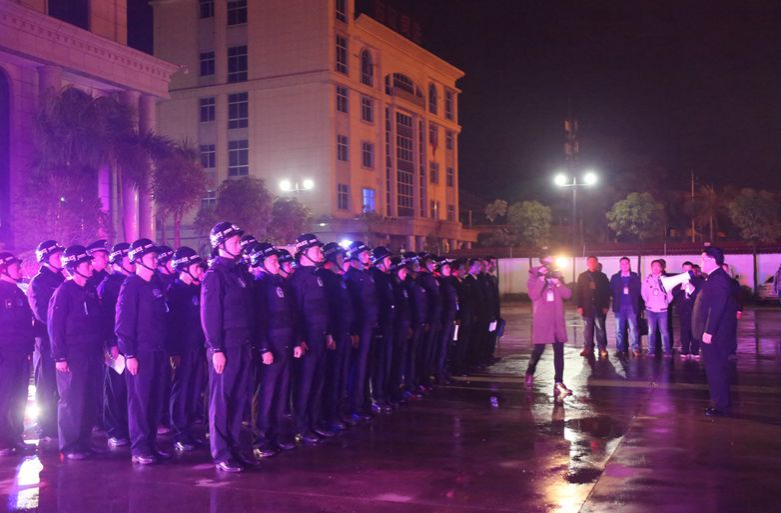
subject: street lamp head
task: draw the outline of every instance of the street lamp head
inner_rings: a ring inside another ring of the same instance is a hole
[[[286,179],[280,181],[279,186],[282,191],[287,192],[291,191],[293,187],[291,181]]]
[[[314,187],[314,181],[311,179],[304,179],[302,183],[303,189],[306,190],[312,190]]]
[[[587,171],[584,175],[583,180],[584,184],[590,186],[594,185],[597,183],[598,179],[598,175],[593,171]]]
[[[563,173],[558,173],[554,178],[554,182],[556,186],[562,187],[568,185],[569,180],[567,176]]]

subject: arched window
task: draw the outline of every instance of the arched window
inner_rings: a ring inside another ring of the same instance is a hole
[[[398,73],[393,73],[393,87],[398,88],[407,92],[414,95],[415,93],[415,87],[413,82],[408,76]]]
[[[374,69],[373,68],[373,60],[371,54],[368,50],[363,50],[360,57],[361,65],[361,82],[366,85],[373,86]]]
[[[428,109],[431,114],[438,115],[438,91],[436,86],[433,82],[429,85],[428,98]]]

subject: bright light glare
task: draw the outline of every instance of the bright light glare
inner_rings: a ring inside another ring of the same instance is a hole
[[[340,246],[346,250],[349,249],[349,248],[353,241],[348,239],[342,239],[339,244]]]
[[[554,181],[554,183],[558,186],[563,186],[567,185],[569,181],[567,176],[563,173],[559,173],[555,176]]]
[[[40,410],[37,404],[33,402],[28,402],[26,408],[25,415],[30,421],[35,422],[40,414]]]
[[[597,183],[598,179],[598,177],[596,173],[592,171],[589,171],[585,173],[583,180],[585,185],[593,185]]]
[[[314,187],[314,181],[311,179],[304,179],[302,183],[304,191],[305,190],[312,190]]]
[[[555,258],[555,263],[557,268],[561,269],[566,268],[570,260],[569,257],[563,256],[558,256],[556,257]]]
[[[291,191],[293,187],[291,181],[286,179],[280,181],[279,186],[281,190],[286,192]]]

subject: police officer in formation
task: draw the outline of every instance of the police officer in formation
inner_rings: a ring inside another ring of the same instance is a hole
[[[394,277],[392,271],[392,254],[386,247],[380,246],[372,250],[371,261],[373,265],[372,274],[377,292],[379,314],[371,361],[371,388],[374,401],[373,408],[375,412],[386,414],[392,412],[391,402],[394,394],[391,388],[391,371],[394,355],[394,351],[396,312],[396,302]]]

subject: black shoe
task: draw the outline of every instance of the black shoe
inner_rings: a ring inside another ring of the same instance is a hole
[[[260,467],[261,463],[254,457],[246,457],[242,454],[239,454],[237,458],[238,462],[246,469],[252,469]]]
[[[587,346],[586,345],[580,353],[580,356],[585,357],[589,357],[593,358],[594,356],[594,352],[592,347]]]
[[[218,470],[228,473],[240,473],[244,471],[244,467],[237,462],[232,460],[227,460],[220,462],[216,463],[215,466]]]
[[[141,454],[137,455],[133,455],[131,459],[132,462],[142,465],[148,465],[156,463],[158,461],[155,455],[149,454]]]
[[[188,441],[177,441],[174,445],[174,450],[181,452],[191,452],[195,450],[195,444]]]
[[[154,453],[158,460],[167,460],[172,458],[172,454],[168,451],[157,449],[155,449]]]
[[[301,443],[307,445],[317,445],[322,441],[317,435],[312,432],[306,432],[304,433],[300,433],[296,435],[296,439]]]
[[[88,452],[76,451],[74,452],[67,453],[63,455],[64,458],[71,461],[79,461],[87,459],[92,455]]]
[[[710,408],[706,408],[705,412],[704,412],[706,416],[711,417],[730,417],[731,415],[727,412],[722,411],[715,408],[709,407]]]
[[[336,421],[331,422],[328,428],[335,432],[339,432],[343,431],[347,429],[347,425],[343,422],[339,420],[334,420]]]
[[[127,438],[117,437],[110,437],[107,441],[108,446],[114,448],[127,446],[130,442]]]
[[[284,451],[288,451],[292,450],[296,448],[296,444],[292,441],[288,439],[281,439],[276,442],[277,447],[282,450]]]
[[[319,426],[313,430],[318,435],[324,438],[331,438],[335,436],[336,434],[335,432],[323,426]]]
[[[356,419],[351,415],[350,415],[343,417],[342,420],[347,426],[353,427],[359,424],[361,422],[360,421]]]
[[[258,446],[253,449],[253,454],[256,459],[262,459],[271,457],[277,454],[278,450],[271,443],[267,442],[263,442]]]

